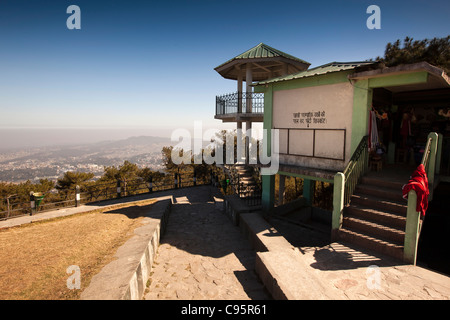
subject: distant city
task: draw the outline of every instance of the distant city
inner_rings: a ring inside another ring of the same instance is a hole
[[[136,164],[140,167],[148,167],[154,171],[163,169],[161,151],[164,146],[174,145],[169,138],[146,136],[139,136],[122,140],[98,142],[98,143],[57,146],[21,148],[0,151],[0,182],[11,182],[16,183],[28,181],[37,182],[42,179],[56,180],[68,171],[93,172],[97,179],[104,173],[104,166],[119,166],[126,160]]]

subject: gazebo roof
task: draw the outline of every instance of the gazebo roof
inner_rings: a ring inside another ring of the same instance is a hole
[[[254,47],[216,67],[215,70],[225,78],[237,80],[238,76],[239,70],[242,67],[241,71],[243,76],[243,80],[245,80],[245,72],[246,64],[250,62],[252,63],[252,80],[257,81],[266,80],[273,77],[281,76],[287,69],[287,74],[294,73],[305,70],[309,67],[310,63],[271,47],[263,43],[260,43]]]

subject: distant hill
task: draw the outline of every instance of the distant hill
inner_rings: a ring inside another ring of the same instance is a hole
[[[93,143],[58,146],[53,146],[26,148],[18,148],[8,151],[6,150],[0,151],[0,181],[17,182],[28,180],[36,180],[42,178],[56,179],[67,171],[76,171],[93,172],[99,175],[103,174],[103,167],[112,165],[117,166],[121,164],[126,160],[137,164],[142,167],[149,167],[155,170],[162,169],[161,156],[161,150],[163,146],[167,146],[174,145],[169,138],[149,136],[136,136],[121,140],[104,141]]]

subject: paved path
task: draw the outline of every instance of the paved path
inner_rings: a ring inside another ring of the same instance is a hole
[[[143,299],[150,300],[169,299],[198,300],[209,299],[232,300],[271,299],[254,270],[255,254],[248,242],[240,232],[239,228],[233,225],[227,217],[215,208],[215,204],[210,200],[209,193],[196,189],[185,189],[184,195],[174,195],[175,203],[172,207],[167,228],[160,244],[151,275],[151,282]]]

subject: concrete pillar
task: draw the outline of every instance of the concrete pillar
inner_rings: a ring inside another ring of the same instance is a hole
[[[342,223],[342,212],[344,205],[344,195],[345,177],[342,172],[338,172],[334,177],[333,203],[332,222],[332,240],[337,239],[338,232],[341,227]]]
[[[285,187],[285,182],[286,176],[284,175],[279,175],[279,192],[278,205],[282,205],[284,203]]]
[[[252,122],[250,121],[246,121],[246,133],[248,133],[245,137],[245,163],[248,164],[249,164],[249,152],[251,137]]]
[[[417,195],[415,191],[411,190],[408,194],[408,203],[406,221],[405,231],[404,250],[404,261],[411,264],[416,265],[418,243],[420,227],[420,213],[416,211]]]
[[[242,97],[243,79],[243,73],[240,65],[238,68],[238,71],[237,85],[238,103],[238,113],[242,113]]]
[[[252,101],[251,97],[252,89],[251,85],[253,81],[252,76],[252,63],[247,63],[246,66],[246,91],[247,95],[246,104],[246,113],[251,113],[252,111]]]

